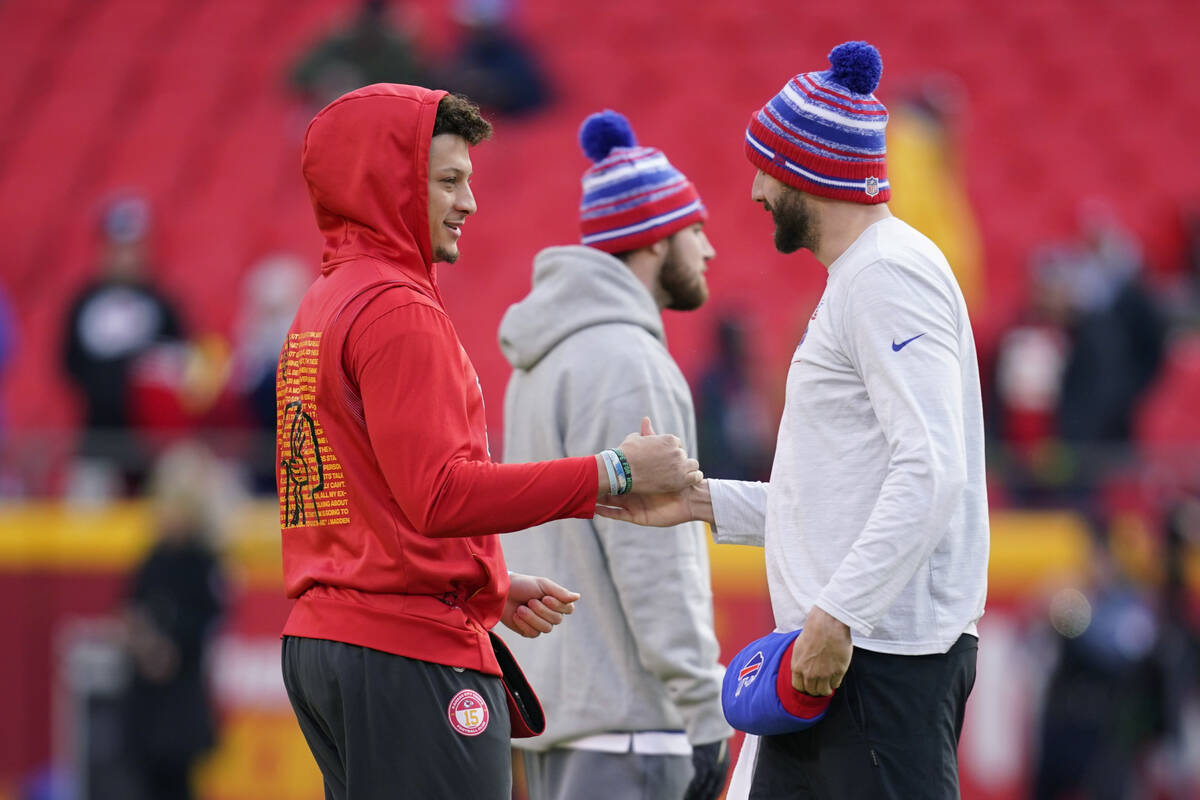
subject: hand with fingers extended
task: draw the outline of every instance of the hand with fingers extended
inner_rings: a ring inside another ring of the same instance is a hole
[[[640,433],[632,433],[620,444],[620,449],[629,465],[632,478],[631,494],[648,495],[678,492],[699,482],[703,477],[696,459],[688,457],[681,440],[676,436],[668,434],[655,434],[650,420],[647,416],[642,420]]]
[[[710,492],[707,480],[701,481],[678,492],[649,495],[632,495],[609,496],[598,501],[595,515],[645,526],[668,527],[698,520],[714,524]]]
[[[548,633],[564,620],[564,615],[572,613],[574,609],[574,602],[580,598],[579,594],[568,590],[550,579],[510,572],[510,587],[501,621],[506,627],[527,638],[535,638],[543,633]]]
[[[850,664],[853,648],[849,627],[817,606],[813,606],[794,645],[791,659],[792,685],[797,690],[813,696],[827,696],[840,686]]]

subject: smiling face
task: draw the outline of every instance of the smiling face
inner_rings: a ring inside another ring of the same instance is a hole
[[[429,158],[428,212],[433,261],[438,262],[454,263],[459,256],[458,241],[466,218],[476,212],[477,207],[470,185],[472,170],[468,142],[460,135],[444,133],[432,137]]]
[[[774,241],[777,251],[787,254],[802,248],[815,253],[819,243],[815,214],[809,199],[801,192],[789,186],[759,169],[752,184],[752,199],[762,204],[771,215],[775,224]]]

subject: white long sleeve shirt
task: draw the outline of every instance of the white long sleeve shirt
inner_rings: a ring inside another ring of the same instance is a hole
[[[930,240],[894,216],[873,224],[830,266],[827,287],[792,358],[770,483],[710,480],[717,541],[765,545],[768,581],[776,624],[779,630],[799,629],[814,604],[849,626],[855,645],[872,651],[913,655],[945,652],[963,632],[973,633],[984,608],[989,540],[980,385],[974,339],[962,294],[943,255]]]

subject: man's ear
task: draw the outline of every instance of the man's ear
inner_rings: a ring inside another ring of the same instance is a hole
[[[658,240],[646,248],[649,251],[660,261],[666,258],[670,245],[669,237]]]

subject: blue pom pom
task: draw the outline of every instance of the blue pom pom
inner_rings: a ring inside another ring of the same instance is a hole
[[[611,110],[604,111],[590,115],[583,123],[580,129],[579,140],[584,153],[594,162],[603,161],[615,147],[636,147],[637,143],[629,122],[623,115]]]
[[[877,88],[882,72],[882,60],[876,48],[864,41],[850,41],[836,47],[827,55],[832,67],[830,76],[834,82],[858,94],[870,94]]]

